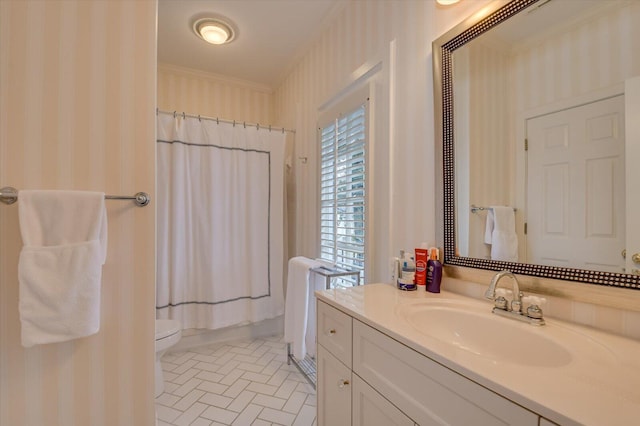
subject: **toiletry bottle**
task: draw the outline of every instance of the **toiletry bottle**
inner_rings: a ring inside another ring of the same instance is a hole
[[[390,259],[391,282],[395,284],[400,276],[400,260],[398,257],[394,257]]]
[[[415,276],[415,280],[419,290],[425,290],[426,286],[427,270],[428,254],[428,250],[425,248],[415,248],[415,258],[416,260],[415,265],[416,269]]]
[[[409,252],[404,252],[404,258],[402,261],[402,269],[401,276],[397,284],[398,288],[402,290],[416,290],[417,288],[415,282],[415,263]]]
[[[429,250],[430,258],[427,264],[427,276],[426,291],[433,293],[439,293],[442,275],[442,265],[439,259],[439,253],[437,248],[434,247]]]
[[[415,281],[416,266],[414,260],[413,256],[409,253],[405,251],[405,257],[403,261],[402,274],[402,278],[406,280],[411,280]]]

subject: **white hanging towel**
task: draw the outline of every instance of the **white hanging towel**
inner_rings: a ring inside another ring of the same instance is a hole
[[[104,193],[83,191],[26,190],[19,192],[19,221],[23,244],[19,262],[19,309],[21,324],[21,340],[24,347],[42,344],[66,341],[98,333],[100,325],[100,293],[102,266],[106,261],[107,235],[107,222]]]
[[[485,243],[491,244],[491,260],[518,262],[518,241],[515,226],[515,213],[512,207],[504,206],[491,206],[488,211],[485,232]]]
[[[311,305],[315,306],[314,290],[324,289],[324,278],[315,274],[310,274],[310,269],[322,266],[321,262],[300,256],[289,259],[285,308],[285,343],[291,343],[293,356],[300,360],[304,359],[307,353],[314,357],[315,353],[315,309],[310,309]]]

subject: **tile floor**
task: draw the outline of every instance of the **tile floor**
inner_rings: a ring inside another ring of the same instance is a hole
[[[291,426],[316,426],[316,394],[313,388],[294,366],[286,364],[286,348],[281,335],[247,341],[227,342],[194,348],[184,352],[167,353],[162,359],[165,382],[165,392],[155,400],[159,426],[210,426],[227,425],[250,426],[284,425]]]

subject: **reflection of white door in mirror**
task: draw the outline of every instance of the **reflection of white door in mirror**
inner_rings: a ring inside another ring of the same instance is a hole
[[[634,185],[640,181],[640,169],[638,161],[640,157],[640,106],[640,75],[626,80],[625,85],[625,108],[627,120],[625,121],[626,131],[626,182],[628,182],[626,190],[626,216],[628,221],[626,246],[627,250],[626,261],[626,273],[640,275],[640,263],[634,260],[634,254],[640,254],[640,226],[633,222],[639,217],[640,207],[640,190]]]
[[[625,261],[621,254],[625,246],[625,154],[624,97],[620,95],[548,114],[527,120],[527,137],[528,141],[527,164],[527,262],[546,265],[624,273]]]

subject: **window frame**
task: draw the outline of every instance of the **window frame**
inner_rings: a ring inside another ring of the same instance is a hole
[[[371,221],[370,188],[372,166],[371,161],[371,148],[370,131],[372,123],[370,93],[369,85],[365,84],[364,86],[341,97],[333,102],[319,114],[317,130],[317,177],[317,208],[318,220],[316,228],[317,236],[317,248],[318,258],[322,259],[322,182],[322,132],[324,128],[335,123],[341,118],[354,112],[360,107],[364,107],[364,173],[364,222],[363,265],[360,276],[360,283],[363,284],[367,279],[370,269],[370,254],[369,245],[371,240],[370,227]],[[349,282],[348,278],[336,283],[339,285]]]

